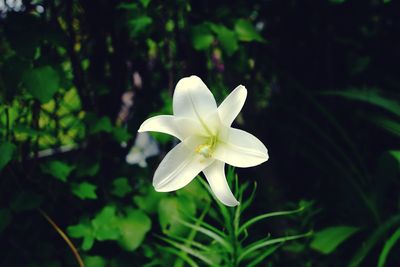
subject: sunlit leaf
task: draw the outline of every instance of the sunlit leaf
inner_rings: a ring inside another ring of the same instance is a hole
[[[129,251],[133,251],[139,247],[143,241],[147,232],[151,229],[151,220],[143,211],[139,210],[129,209],[126,213],[126,217],[119,219],[118,224],[121,235],[121,237],[119,240],[120,245],[125,249]]]
[[[85,267],[106,267],[107,263],[105,259],[103,257],[99,256],[86,256],[85,255],[84,260]]]
[[[315,233],[313,240],[311,243],[311,248],[324,254],[329,254],[333,252],[338,246],[349,238],[354,234],[359,231],[359,227],[347,226],[335,226],[333,227],[329,227]]]
[[[113,182],[113,188],[111,192],[113,194],[119,197],[123,197],[132,192],[132,188],[129,183],[128,179],[124,177],[122,177],[115,179]]]
[[[98,213],[92,221],[92,225],[94,229],[96,239],[100,241],[107,240],[116,240],[120,237],[120,232],[118,226],[118,218],[116,214],[116,206],[106,206]]]
[[[13,144],[9,142],[2,142],[0,145],[0,171],[10,162],[13,156],[16,146]]]
[[[38,100],[42,103],[46,103],[52,98],[54,94],[59,88],[59,81],[60,79],[58,73],[50,66],[45,66],[30,70],[25,73],[23,78],[23,82],[28,91]]]
[[[42,164],[41,167],[42,171],[49,174],[58,179],[61,181],[66,182],[68,177],[72,171],[75,167],[68,164],[64,162],[63,162],[55,160]]]
[[[168,235],[181,235],[189,231],[186,227],[179,223],[179,221],[185,218],[186,214],[193,216],[195,213],[196,207],[194,203],[189,198],[182,196],[177,197],[169,197],[161,199],[158,206],[158,211],[159,221],[163,232]]]
[[[75,195],[81,199],[97,199],[97,195],[96,192],[97,186],[87,182],[82,182],[82,183],[75,185],[72,186],[72,191],[74,194]]]
[[[82,249],[86,251],[91,249],[94,243],[95,237],[95,235],[94,230],[89,221],[85,220],[83,220],[78,224],[67,227],[67,232],[70,237],[77,238],[83,238]]]

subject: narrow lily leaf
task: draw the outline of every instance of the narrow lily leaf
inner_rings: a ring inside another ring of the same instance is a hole
[[[382,237],[385,234],[393,227],[399,223],[400,223],[400,215],[395,215],[388,220],[376,229],[368,238],[356,253],[351,260],[348,266],[351,267],[358,267],[363,262],[365,258],[373,247],[375,246]]]
[[[229,251],[233,250],[232,249],[231,245],[222,237],[215,233],[203,227],[193,225],[184,221],[180,221],[182,224],[192,229],[194,229],[202,233],[210,238],[215,241],[219,243]]]
[[[254,217],[246,222],[240,227],[238,232],[241,233],[246,229],[247,229],[254,224],[264,219],[265,219],[278,216],[289,215],[297,213],[303,211],[304,209],[303,207],[299,207],[301,208],[295,210],[289,211],[273,212],[264,214]]]
[[[259,266],[257,265],[267,257],[276,251],[281,245],[281,244],[273,246],[272,246],[266,249],[259,255],[253,260],[248,262],[246,265],[248,267],[252,267]]]
[[[159,238],[168,243],[185,252],[201,260],[210,266],[217,266],[217,264],[213,263],[207,256],[203,255],[197,251],[189,247],[179,243],[167,238],[161,237],[159,237]]]
[[[177,256],[181,259],[183,260],[192,267],[198,267],[199,265],[186,254],[181,253],[181,250],[178,250],[174,248],[162,246],[158,246],[158,248],[160,251],[164,251],[168,252]]]
[[[315,233],[313,240],[311,244],[311,248],[321,253],[325,254],[329,254],[333,252],[339,245],[350,237],[354,234],[359,231],[359,227],[347,226],[337,226],[333,227],[329,227]]]
[[[400,228],[398,228],[393,234],[385,243],[383,248],[380,254],[378,262],[378,267],[384,267],[388,256],[390,252],[396,243],[400,238]]]
[[[369,119],[378,126],[382,128],[392,134],[398,137],[400,137],[400,122],[398,121],[382,117],[377,117]]]
[[[304,234],[296,235],[284,237],[277,238],[269,240],[264,241],[259,243],[259,242],[254,243],[246,247],[238,258],[239,263],[247,258],[247,255],[259,249],[272,245],[277,244],[288,241],[306,237],[311,235],[311,233],[306,233]]]
[[[350,89],[345,91],[331,91],[325,92],[325,94],[341,96],[353,100],[357,100],[377,106],[386,110],[400,117],[400,103],[392,99],[387,98],[380,95],[378,90],[374,89]]]

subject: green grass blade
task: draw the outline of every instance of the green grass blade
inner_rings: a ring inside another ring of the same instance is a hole
[[[158,247],[159,250],[167,252],[173,254],[177,256],[185,262],[191,267],[199,267],[199,265],[192,259],[186,254],[182,254],[181,251],[171,247],[167,247],[159,246]],[[159,266],[159,264],[155,265],[153,266]]]
[[[260,242],[256,242],[247,246],[247,247],[243,249],[243,251],[238,258],[239,263],[247,258],[247,256],[253,252],[268,246],[277,244],[292,240],[293,240],[306,237],[311,235],[313,233],[309,232],[308,233],[297,235],[290,236],[277,238]]]
[[[379,257],[378,263],[378,267],[384,267],[389,253],[393,247],[400,238],[400,228],[398,228],[390,238],[386,241],[382,250]]]
[[[279,245],[272,246],[268,248],[263,252],[259,254],[256,258],[246,264],[247,267],[254,267],[262,261],[267,257],[276,251],[281,245],[282,244],[277,244]]]
[[[300,212],[304,210],[304,207],[300,207],[299,209],[288,211],[273,212],[264,214],[254,217],[246,222],[240,227],[238,232],[239,234],[243,232],[246,228],[247,229],[254,224],[264,219],[265,219],[278,216],[289,215]]]

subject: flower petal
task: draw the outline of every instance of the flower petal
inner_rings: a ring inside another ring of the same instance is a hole
[[[218,109],[219,116],[223,124],[227,126],[231,126],[232,123],[235,119],[241,110],[243,106],[247,96],[247,89],[242,85],[240,85],[234,89],[225,99],[219,106]]]
[[[233,128],[229,128],[227,137],[225,140],[221,140],[218,144],[213,155],[217,159],[227,163],[234,166],[241,167],[249,167],[258,165],[268,160],[268,153],[267,149],[261,141],[250,133],[237,129]]]
[[[239,204],[239,203],[234,196],[231,191],[228,184],[226,179],[224,167],[225,163],[218,160],[216,160],[209,166],[205,169],[203,171],[209,184],[210,184],[211,189],[217,198],[224,204],[228,206],[235,206]]]
[[[173,111],[175,116],[181,117],[185,117],[193,119],[198,120],[203,124],[205,119],[207,115],[213,112],[216,112],[217,108],[216,102],[211,92],[200,78],[196,76],[189,76],[191,77],[182,78],[177,84],[174,92],[173,99]]]
[[[152,117],[143,122],[138,131],[138,132],[142,132],[151,131],[164,133],[172,135],[176,137],[181,140],[184,140],[185,136],[183,136],[178,127],[177,128],[176,117],[171,115],[162,115],[158,116]]]
[[[207,159],[191,150],[183,143],[180,143],[167,154],[158,167],[154,175],[153,181],[153,185],[156,191],[163,192],[167,192],[177,190],[185,186],[195,178],[200,172],[211,164],[213,160],[212,158]]]

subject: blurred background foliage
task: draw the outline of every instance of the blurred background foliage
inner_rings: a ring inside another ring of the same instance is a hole
[[[400,31],[399,2],[390,0],[252,1],[173,1],[141,0],[137,1],[89,0],[0,0],[0,260],[0,266],[77,266],[74,246],[87,267],[167,266],[400,266],[400,252],[400,104],[398,64],[400,57],[397,35]],[[236,122],[237,126],[256,134],[269,147],[270,159],[266,164],[250,169],[231,170],[228,177],[243,205],[235,209],[226,208],[215,201],[200,178],[175,193],[156,193],[151,185],[152,175],[160,160],[176,141],[164,134],[137,136],[136,131],[143,120],[155,114],[172,113],[171,97],[176,81],[192,73],[202,77],[220,102],[237,84],[244,84],[249,90],[247,102]],[[69,247],[62,233],[66,234],[74,244]]]

